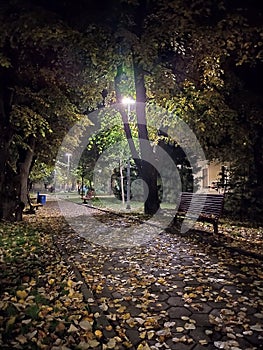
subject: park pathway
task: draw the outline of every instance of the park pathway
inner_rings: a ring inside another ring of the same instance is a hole
[[[85,206],[64,201],[59,201],[60,208],[67,217],[67,221],[63,221],[57,201],[48,200],[47,204],[37,212],[37,221],[46,218],[52,224],[53,217],[61,217],[60,232],[54,235],[54,242],[75,272],[76,278],[83,282],[82,290],[92,311],[100,310],[102,315],[99,320],[105,338],[112,338],[112,349],[154,350],[159,349],[184,350],[210,350],[215,349],[238,350],[242,349],[251,350],[263,349],[263,261],[228,250],[221,246],[213,246],[208,243],[164,231],[149,237],[147,230],[145,232],[145,241],[140,232],[140,244],[133,245],[131,240],[125,247],[132,222],[125,218],[115,220],[113,216]],[[119,236],[120,247],[115,246]],[[101,229],[101,221],[106,225]]]

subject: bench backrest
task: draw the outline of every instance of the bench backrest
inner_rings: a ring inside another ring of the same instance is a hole
[[[179,205],[178,212],[189,212],[189,207],[192,214],[213,216],[218,219],[222,213],[224,199],[224,195],[221,194],[199,193],[182,192]]]

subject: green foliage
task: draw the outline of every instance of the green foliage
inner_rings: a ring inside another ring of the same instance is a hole
[[[97,104],[99,93],[94,90],[88,93],[87,68],[93,66],[90,58],[89,43],[83,34],[73,29],[60,19],[56,14],[30,3],[11,2],[1,5],[0,10],[0,68],[0,127],[8,130],[5,139],[1,139],[1,170],[12,166],[13,177],[9,175],[1,178],[0,189],[0,197],[5,197],[4,193],[7,186],[16,189],[15,197],[20,201],[25,201],[26,179],[34,162],[44,163],[48,166],[53,163],[58,149],[64,136],[74,123],[84,117],[83,113],[87,108],[85,104],[90,100],[90,106]],[[19,179],[22,183],[17,186]],[[76,94],[76,90],[82,92]]]
[[[115,103],[118,93],[135,97],[134,74],[135,64],[142,69],[148,101],[166,108],[169,113],[162,118],[162,126],[175,126],[179,116],[192,128],[203,147],[209,160],[217,159],[242,164],[244,153],[256,174],[256,185],[261,187],[259,174],[263,168],[262,156],[254,156],[262,153],[255,140],[259,139],[262,126],[262,107],[260,103],[261,90],[255,91],[255,87],[248,84],[246,70],[256,75],[262,71],[262,28],[260,7],[255,12],[250,5],[236,4],[223,0],[215,2],[210,0],[202,1],[194,0],[152,1],[125,1],[110,3],[104,16],[100,16],[89,4],[78,1],[74,5],[58,3],[57,7],[42,5],[38,7],[29,3],[21,7],[17,2],[11,2],[0,8],[1,29],[0,34],[0,77],[10,99],[0,101],[9,108],[10,152],[9,162],[16,169],[16,161],[21,160],[21,152],[33,148],[30,138],[35,138],[34,155],[39,162],[52,163],[61,139],[73,124],[82,117],[84,112],[93,110],[100,106]],[[90,139],[89,150],[92,163],[104,149],[123,139],[123,131],[119,128],[107,128],[115,121],[105,115],[101,133]],[[148,129],[150,138],[156,145],[159,139],[156,130]],[[131,124],[133,138],[137,138],[136,124]],[[114,82],[117,75],[119,79],[117,93]],[[107,96],[102,98],[101,90],[107,90]],[[83,10],[82,16],[77,10],[80,6]],[[66,14],[71,10],[69,22]]]
[[[26,144],[28,136],[33,136],[37,141],[37,146],[41,153],[51,154],[51,159],[56,150],[55,145],[74,122],[82,117],[81,108],[83,108],[84,97],[75,95],[75,90],[86,88],[86,72],[82,63],[90,61],[87,51],[87,42],[81,34],[69,27],[53,14],[42,9],[29,6],[21,9],[18,5],[10,4],[10,8],[2,8],[0,13],[2,25],[0,47],[2,54],[10,63],[2,72],[2,76],[9,80],[7,88],[12,89],[13,93],[10,118],[10,125]],[[48,135],[49,142],[44,142]],[[7,12],[12,10],[13,15]]]
[[[54,178],[53,167],[45,163],[42,163],[38,162],[36,163],[35,163],[31,172],[30,173],[30,182],[32,183],[43,182],[50,183],[53,178]]]
[[[121,79],[119,86],[121,93],[134,92],[132,83],[133,59],[144,69],[147,97],[150,102],[164,106],[169,112],[162,120],[162,126],[176,127],[177,117],[182,118],[192,128],[203,147],[209,160],[229,161],[242,164],[244,153],[253,166],[254,172],[259,173],[262,168],[262,156],[255,159],[254,154],[263,154],[255,145],[255,139],[259,139],[262,110],[259,100],[251,104],[251,94],[243,77],[235,67],[241,67],[257,73],[262,62],[262,26],[260,20],[262,12],[255,13],[251,6],[235,5],[225,1],[177,1],[154,1],[129,3],[125,1],[110,14],[109,23],[113,23],[116,18],[111,15],[119,16],[119,25],[112,37],[117,39],[115,44],[121,54],[118,59],[115,55],[112,61],[121,64]],[[153,129],[150,137],[157,145],[158,139]],[[242,115],[241,102],[247,113],[245,119]],[[238,175],[239,170],[237,166],[233,179]],[[256,185],[260,186],[259,176]],[[251,181],[249,186],[254,186]]]

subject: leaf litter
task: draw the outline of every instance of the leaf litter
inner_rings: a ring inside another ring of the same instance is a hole
[[[170,233],[163,232],[153,240],[144,245],[125,249],[111,249],[96,245],[78,236],[66,223],[55,206],[45,207],[35,216],[28,217],[26,222],[18,226],[1,227],[1,263],[4,267],[1,271],[2,289],[0,325],[2,336],[0,342],[1,348],[36,349],[169,349],[181,349],[179,344],[192,350],[194,344],[198,344],[206,349],[258,349],[263,337],[262,323],[263,313],[262,309],[263,277],[261,261],[226,250],[222,247],[216,247]],[[85,301],[80,289],[84,282],[93,294]],[[23,243],[20,239],[20,232],[31,232]],[[81,280],[77,279],[72,268],[72,263],[81,274]],[[102,313],[107,321],[102,327],[98,320]],[[98,312],[93,312],[91,305],[98,304]],[[67,254],[61,254],[60,248]]]

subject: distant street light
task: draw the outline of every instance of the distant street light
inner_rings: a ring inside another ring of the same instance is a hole
[[[130,202],[131,188],[131,184],[130,167],[130,159],[128,159],[127,170],[127,196],[126,209],[131,209]],[[130,110],[131,104],[134,104],[135,102],[132,98],[128,97],[124,97],[122,100],[122,104],[127,105],[127,110],[128,122],[130,118]]]
[[[65,154],[67,158],[67,180],[68,192],[69,190],[69,183],[70,167],[70,157],[72,157],[72,154],[71,153],[67,153]]]

